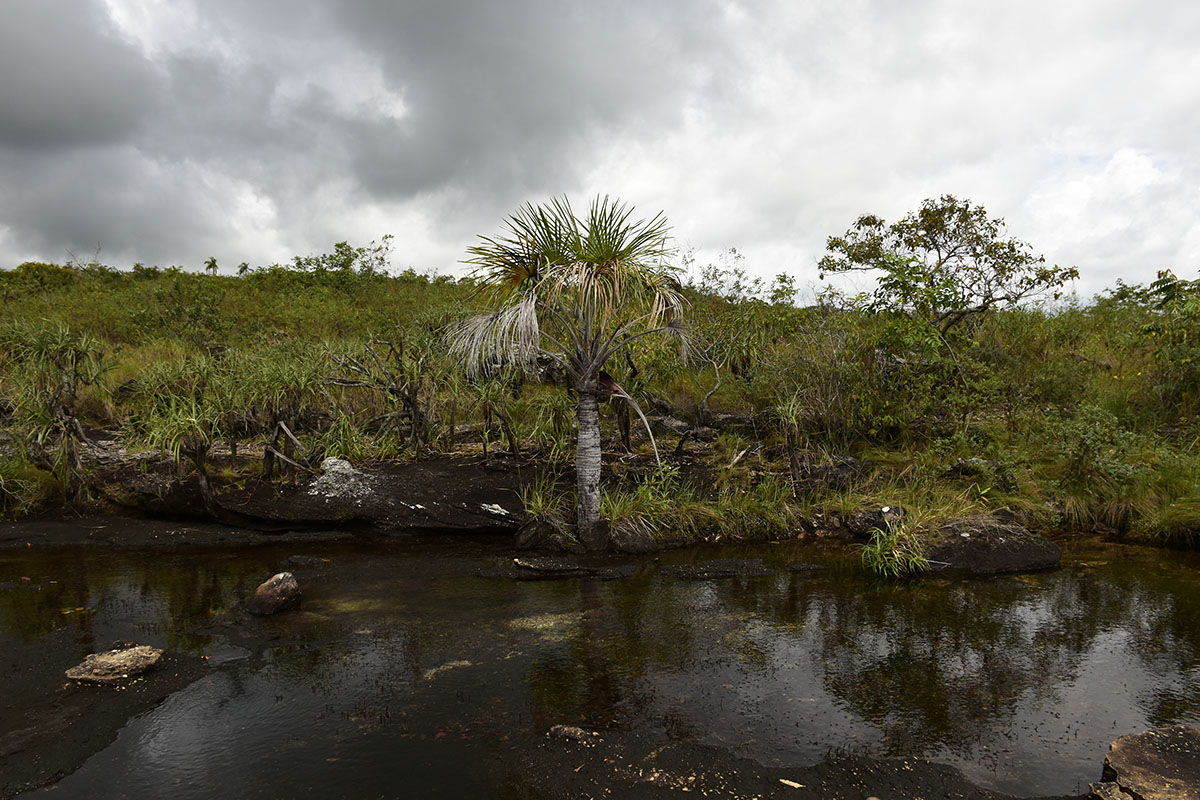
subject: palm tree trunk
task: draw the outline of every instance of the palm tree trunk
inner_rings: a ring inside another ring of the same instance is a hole
[[[587,550],[602,550],[608,547],[608,530],[600,514],[601,445],[598,402],[597,395],[591,391],[579,390],[576,413],[578,422],[576,460],[577,488],[577,537]]]

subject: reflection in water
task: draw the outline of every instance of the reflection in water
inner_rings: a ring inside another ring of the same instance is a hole
[[[237,602],[295,552],[275,548],[141,553],[74,550],[0,553],[0,649],[30,662],[68,637],[74,659],[121,638],[211,656],[211,673],[124,729],[120,738],[53,789],[59,796],[254,796],[394,792],[399,773],[407,792],[433,794],[453,775],[449,796],[498,794],[516,749],[560,722],[598,729],[660,729],[672,736],[714,744],[771,765],[813,763],[833,754],[915,755],[957,765],[978,783],[1014,794],[1071,793],[1095,778],[1110,739],[1151,725],[1200,724],[1200,562],[1196,557],[1095,544],[1077,545],[1059,572],[1015,578],[887,584],[870,581],[849,555],[781,545],[747,551],[780,569],[767,578],[688,582],[668,578],[648,564],[633,578],[605,583],[594,579],[524,583],[475,576],[481,567],[507,556],[503,548],[487,541],[458,539],[308,546],[305,553],[330,559],[325,567],[297,571],[306,596],[299,610],[271,619],[247,618]],[[781,568],[794,559],[822,561],[828,569],[793,573]],[[58,684],[50,669],[44,696]]]

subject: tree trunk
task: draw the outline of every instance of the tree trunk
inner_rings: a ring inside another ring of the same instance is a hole
[[[576,413],[578,425],[576,459],[577,487],[577,537],[587,550],[602,550],[608,547],[608,530],[601,517],[600,506],[601,444],[598,401],[595,391],[579,390]]]

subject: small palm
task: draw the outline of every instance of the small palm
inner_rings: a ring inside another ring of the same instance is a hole
[[[585,216],[577,216],[564,198],[542,206],[526,205],[506,221],[506,232],[497,238],[481,237],[481,243],[469,249],[480,295],[495,311],[466,320],[453,334],[453,349],[467,364],[469,372],[477,374],[488,364],[534,364],[539,355],[552,359],[569,375],[577,394],[577,516],[579,536],[589,548],[607,546],[599,521],[600,436],[597,405],[601,370],[610,358],[634,341],[654,333],[681,332],[680,319],[684,303],[678,279],[678,268],[669,264],[668,226],[661,212],[648,220],[634,220],[632,209],[607,197],[594,200]]]

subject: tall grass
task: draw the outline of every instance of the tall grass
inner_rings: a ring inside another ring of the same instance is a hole
[[[694,360],[640,340],[616,376],[644,408],[681,418],[696,430],[728,413],[743,421],[738,428],[708,435],[711,444],[688,439],[676,462],[693,471],[608,482],[604,511],[613,522],[658,537],[722,539],[788,535],[823,509],[844,512],[870,505],[900,504],[930,519],[1009,508],[1030,521],[1084,529],[1102,527],[1163,541],[1193,544],[1200,529],[1198,464],[1200,371],[1193,367],[1193,341],[1200,341],[1200,313],[1191,311],[1200,286],[1175,278],[1150,287],[1121,287],[1089,303],[983,314],[941,339],[902,315],[846,310],[823,302],[802,309],[789,304],[790,291],[746,278],[737,259],[688,286]],[[562,386],[502,379],[471,383],[446,352],[440,330],[472,311],[472,286],[445,278],[383,272],[381,244],[358,248],[340,242],[332,251],[222,277],[140,265],[126,272],[95,264],[26,264],[0,273],[0,493],[8,514],[87,484],[87,430],[102,427],[131,446],[160,449],[193,469],[219,441],[257,453],[273,449],[300,464],[333,454],[362,461],[499,449],[566,466],[574,445],[574,400]],[[813,488],[804,477],[832,456],[857,455],[872,467],[849,487]],[[959,458],[996,464],[969,478],[948,471]],[[606,417],[605,440],[616,441],[616,420]]]

